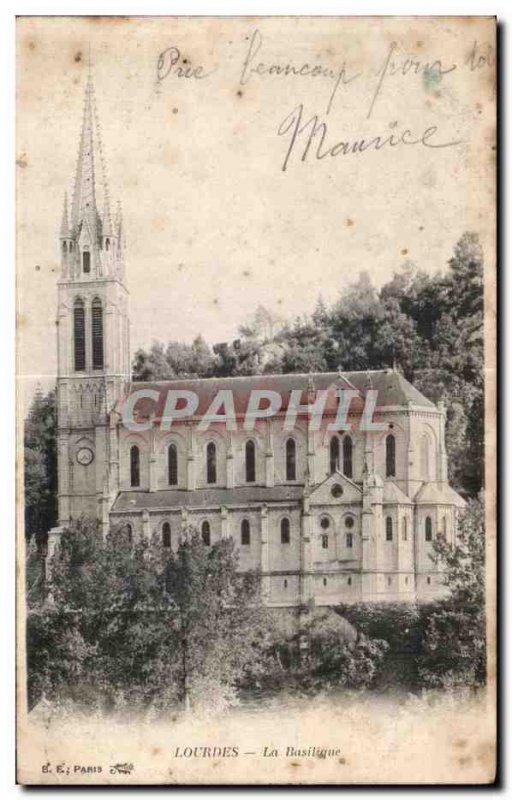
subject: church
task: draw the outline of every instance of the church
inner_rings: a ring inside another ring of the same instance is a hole
[[[169,425],[141,424],[134,430],[122,422],[127,398],[145,386],[131,382],[128,296],[123,225],[120,207],[112,214],[101,144],[92,77],[88,75],[77,167],[71,203],[65,198],[60,234],[61,275],[58,284],[57,338],[58,488],[59,526],[48,533],[50,555],[69,522],[83,515],[99,519],[105,533],[111,525],[122,524],[134,542],[139,537],[156,537],[162,547],[176,549],[185,531],[195,528],[208,546],[225,537],[232,537],[238,549],[240,571],[260,569],[267,606],[289,610],[358,602],[430,601],[445,592],[443,575],[432,558],[434,537],[440,532],[453,542],[464,500],[448,483],[444,406],[433,404],[395,370],[174,380],[157,386],[159,390],[187,391],[198,397],[198,413]],[[199,416],[219,391],[229,390],[241,408],[255,389],[271,392],[282,401],[275,416],[259,419],[252,431],[215,422],[205,428]],[[291,431],[281,424],[294,391],[306,406],[323,392],[327,400],[321,426],[314,426],[308,413],[299,414]],[[377,430],[367,430],[360,424],[369,391],[376,399]],[[345,391],[354,399],[347,411],[347,424],[336,430],[336,399]],[[144,402],[138,408],[138,419],[154,421],[159,412]]]

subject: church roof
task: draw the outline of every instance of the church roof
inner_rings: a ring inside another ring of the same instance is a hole
[[[385,481],[383,485],[383,503],[392,504],[412,504],[412,500],[392,481]]]
[[[127,491],[119,493],[112,508],[112,512],[140,511],[144,509],[157,509],[175,507],[209,508],[224,505],[243,505],[254,503],[258,504],[276,502],[297,501],[303,496],[304,488],[298,485],[286,485],[271,487],[260,486],[229,488],[217,488],[197,489],[193,491],[174,489],[167,489],[154,492],[144,491]]]
[[[432,505],[440,504],[451,505],[455,505],[460,508],[464,508],[466,504],[465,500],[446,482],[438,481],[425,482],[416,494],[415,498],[415,502],[419,504]]]
[[[203,415],[214,398],[220,390],[232,390],[236,413],[242,413],[246,410],[250,392],[257,389],[274,391],[280,393],[283,399],[281,411],[286,409],[290,390],[303,389],[303,402],[306,401],[308,386],[312,384],[315,390],[332,390],[332,396],[327,398],[326,411],[337,406],[336,389],[355,389],[360,393],[359,410],[362,410],[367,389],[377,390],[377,406],[406,406],[410,404],[419,407],[435,409],[435,405],[423,395],[397,371],[391,369],[374,371],[345,372],[267,375],[204,379],[190,378],[158,382],[135,382],[130,385],[128,394],[146,387],[159,391],[161,398],[156,410],[156,422],[162,414],[166,391],[170,389],[194,391],[199,397],[199,406],[195,414]],[[137,406],[139,419],[155,413],[153,401],[141,399]],[[358,410],[358,399],[350,406],[354,410]]]

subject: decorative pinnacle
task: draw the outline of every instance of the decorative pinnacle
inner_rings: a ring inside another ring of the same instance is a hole
[[[64,195],[64,200],[62,218],[60,232],[60,238],[69,238],[70,236],[69,220],[68,205],[68,196],[66,191]]]

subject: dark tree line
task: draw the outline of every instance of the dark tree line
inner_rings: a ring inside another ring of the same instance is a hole
[[[51,391],[45,396],[41,391],[37,391],[25,422],[24,437],[24,479],[25,533],[27,539],[34,538],[38,546],[42,544],[48,532],[57,523],[57,426],[55,392]]]

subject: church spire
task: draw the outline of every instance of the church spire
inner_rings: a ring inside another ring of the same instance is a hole
[[[64,197],[63,211],[60,230],[60,239],[68,239],[70,236],[69,220],[68,203],[68,196],[66,191]]]
[[[73,235],[78,236],[83,226],[92,239],[91,244],[96,243],[103,234],[111,235],[112,227],[106,172],[103,156],[99,123],[96,112],[94,87],[91,67],[90,64],[85,88],[83,116],[73,196],[71,216],[71,226]],[[101,210],[99,204],[102,200]]]
[[[82,125],[73,196],[72,213],[72,225],[75,236],[84,223],[88,227],[93,237],[97,232],[97,219],[98,215],[96,203],[96,189],[94,131],[95,124],[93,108],[93,90],[92,74],[89,68],[85,92]]]

